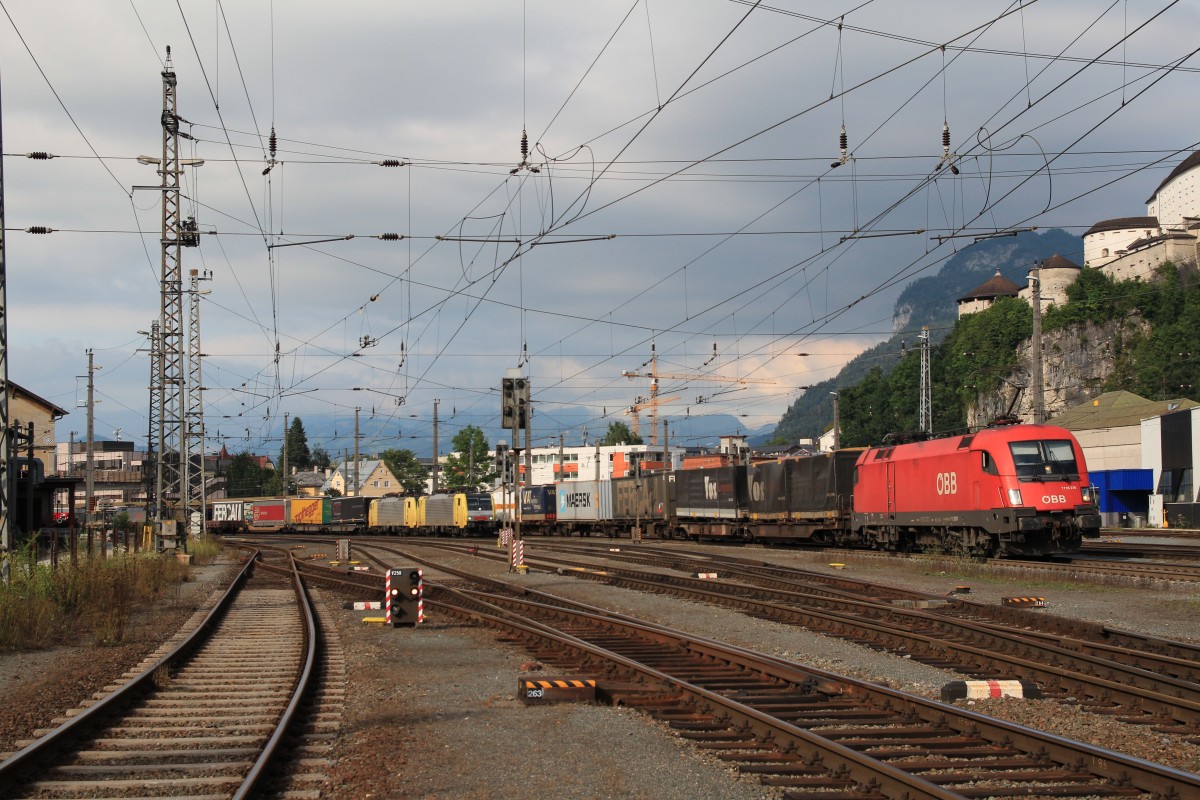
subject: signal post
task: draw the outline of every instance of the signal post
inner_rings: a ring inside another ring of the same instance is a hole
[[[513,519],[514,536],[517,541],[521,539],[521,519],[522,497],[519,465],[521,453],[519,445],[519,432],[525,430],[525,456],[529,457],[530,435],[531,397],[529,380],[521,375],[518,369],[510,369],[502,380],[501,401],[501,421],[503,427],[512,431],[512,443],[511,452],[513,456],[512,479],[515,497]]]

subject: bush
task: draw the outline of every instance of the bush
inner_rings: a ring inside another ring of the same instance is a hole
[[[14,649],[42,648],[77,641],[79,630],[87,630],[98,644],[112,644],[123,640],[130,617],[140,605],[164,597],[168,588],[189,578],[189,567],[174,558],[154,553],[126,554],[106,559],[84,559],[75,564],[61,562],[57,568],[37,563],[22,552],[14,561],[11,584],[0,585],[0,647]]]

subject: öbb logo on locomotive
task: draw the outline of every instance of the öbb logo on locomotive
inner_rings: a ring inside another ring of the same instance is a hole
[[[936,477],[936,491],[938,495],[946,495],[957,494],[958,490],[958,477],[956,472],[939,472]]]

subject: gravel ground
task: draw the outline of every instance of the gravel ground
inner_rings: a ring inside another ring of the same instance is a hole
[[[324,797],[347,798],[629,798],[708,800],[775,797],[770,792],[682,742],[664,727],[633,711],[586,705],[525,706],[516,700],[517,678],[531,668],[528,654],[498,642],[488,630],[448,623],[435,616],[418,628],[393,629],[361,622],[374,612],[348,611],[327,595],[347,662],[348,692]],[[717,551],[944,594],[958,586],[970,585],[970,596],[986,603],[1017,595],[1045,596],[1053,613],[1174,638],[1200,642],[1200,586],[1190,584],[1130,586],[1051,582],[1033,570],[992,571],[931,561],[845,557],[843,570],[829,566],[830,557],[781,549],[712,548]],[[477,557],[451,556],[429,550],[431,560],[471,568],[535,588],[792,659],[797,662],[936,698],[943,684],[963,676],[793,628],[686,601],[631,592],[547,572],[509,576],[504,565]],[[112,648],[79,647],[32,653],[0,654],[0,688],[6,701],[0,720],[0,749],[6,749],[137,662],[190,615],[228,564],[195,569],[196,580],[153,613],[140,616],[131,642]],[[1005,699],[974,703],[975,710],[1193,772],[1200,770],[1200,747],[1043,701]],[[528,544],[527,559],[537,556],[537,540]]]

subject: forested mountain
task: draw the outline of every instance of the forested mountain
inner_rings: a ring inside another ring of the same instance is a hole
[[[830,427],[833,415],[833,399],[829,392],[856,385],[876,368],[885,377],[899,364],[904,353],[913,351],[921,326],[930,326],[931,344],[941,343],[957,320],[957,299],[971,292],[993,276],[998,268],[1003,276],[1022,286],[1027,283],[1027,273],[1037,262],[1058,254],[1077,264],[1083,264],[1082,239],[1059,229],[1051,229],[1043,232],[1022,232],[1015,236],[985,240],[963,249],[947,260],[937,274],[917,278],[902,291],[894,306],[893,328],[896,332],[890,339],[866,351],[850,361],[837,377],[813,386],[789,407],[776,427],[774,441],[789,442],[801,438],[816,438]]]

